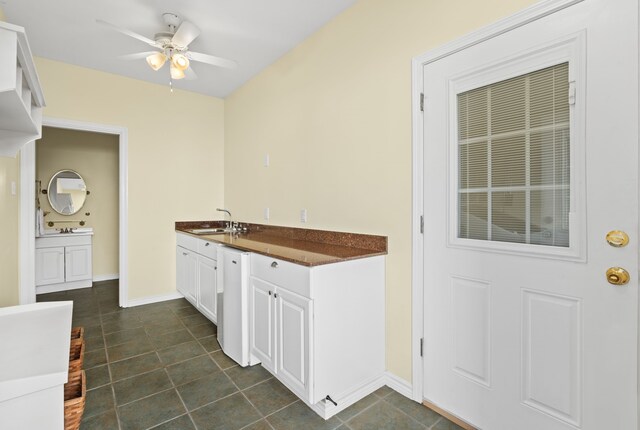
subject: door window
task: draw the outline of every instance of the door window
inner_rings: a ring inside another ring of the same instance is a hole
[[[457,238],[468,239],[561,247],[569,247],[570,179],[570,105],[569,64],[567,62],[457,94],[458,214]]]

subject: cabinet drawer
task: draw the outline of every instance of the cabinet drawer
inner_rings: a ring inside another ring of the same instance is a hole
[[[281,260],[251,253],[251,275],[271,283],[277,286],[283,287],[289,290],[305,297],[310,297],[310,273],[308,268],[303,266]]]
[[[197,252],[198,247],[197,246],[199,239],[185,234],[177,233],[176,236],[176,241],[177,245],[195,252]]]
[[[197,239],[197,253],[217,261],[217,244],[215,243],[200,239]]]

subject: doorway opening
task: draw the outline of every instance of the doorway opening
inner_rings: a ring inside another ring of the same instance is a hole
[[[43,138],[36,142],[30,142],[20,152],[21,181],[20,200],[20,304],[35,303],[37,294],[90,286],[86,282],[107,286],[117,290],[117,306],[126,308],[128,295],[127,258],[127,132],[125,128],[73,121],[44,118],[43,123]],[[59,254],[64,272],[77,272],[84,281],[77,281],[72,277],[68,279],[70,288],[66,288],[66,282],[43,285],[41,273],[37,271],[36,259],[42,257],[42,250],[36,249],[36,236],[51,238],[71,238],[77,242],[92,233],[93,246],[81,244],[73,247],[71,251],[77,251],[78,261],[71,255]],[[52,208],[49,189],[53,178],[61,171],[75,172],[86,181],[86,201],[70,214],[68,208],[57,211]],[[93,261],[89,266],[90,276],[86,275],[86,260]],[[70,266],[64,259],[77,262]],[[42,217],[37,210],[38,204],[42,210]]]

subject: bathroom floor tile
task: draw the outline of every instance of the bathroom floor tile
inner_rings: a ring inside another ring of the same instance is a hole
[[[225,372],[241,390],[259,383],[273,377],[271,374],[260,365],[255,365],[243,368],[239,366],[228,369]]]
[[[299,400],[287,407],[267,417],[267,421],[277,430],[295,430],[304,428],[306,430],[333,430],[341,424],[341,421],[334,417],[327,420],[323,419]],[[378,428],[374,426],[369,429],[375,429]]]
[[[180,344],[157,351],[158,354],[161,360],[166,366],[202,355],[206,353],[205,349],[195,340],[190,342]]]
[[[193,335],[194,337],[199,338],[215,335],[217,334],[217,328],[212,322],[207,322],[207,323],[190,327],[189,326],[189,330]]]
[[[96,367],[86,370],[85,369],[86,381],[86,389],[89,390],[109,384],[111,382],[109,373],[109,369],[107,365]]]
[[[114,362],[155,350],[153,346],[147,339],[142,339],[125,343],[111,347],[108,347],[107,352],[108,352],[109,362]]]
[[[221,371],[208,355],[204,355],[175,364],[167,367],[167,371],[171,379],[176,386],[183,384],[209,374]]]
[[[185,329],[181,329],[179,330],[170,332],[159,335],[153,336],[148,336],[155,349],[163,349],[172,346],[188,342],[195,340],[191,334]]]
[[[111,370],[112,378],[114,382],[122,379],[127,378],[154,370],[163,367],[163,366],[155,352],[151,352],[142,355],[109,364]]]
[[[265,416],[266,416],[291,404],[299,399],[280,382],[273,378],[247,389],[243,392],[250,402]]]
[[[118,408],[119,417],[122,430],[135,430],[146,429],[163,423],[184,414],[186,412],[182,403],[174,388],[127,404]]]
[[[158,426],[152,428],[152,430],[195,430],[195,427],[189,415],[186,414],[179,417],[166,422]]]
[[[217,351],[210,354],[210,355],[221,369],[225,370],[239,365],[235,361],[226,355],[221,349]]]
[[[238,391],[236,387],[226,375],[222,372],[216,372],[202,378],[194,380],[176,388],[189,411],[220,399]]]
[[[85,411],[84,409],[83,418],[88,418],[93,416],[102,414],[113,409],[114,409],[114,400],[111,385],[107,385],[102,387],[87,391],[86,396]]]
[[[382,399],[375,407],[368,408],[347,422],[348,426],[354,430],[376,429],[385,430],[405,429],[410,430],[424,430],[426,427],[411,418]]]
[[[172,384],[163,368],[154,371],[116,382],[113,385],[117,405],[122,405],[165,390],[172,387]]]
[[[212,352],[221,350],[221,348],[216,335],[211,335],[213,336],[210,336],[198,338],[198,342],[208,351],[206,352]]]
[[[207,430],[211,429],[220,430],[229,430],[240,429],[245,426],[259,420],[261,417],[257,410],[248,402],[242,394],[238,393],[213,403],[191,412],[191,415],[199,430]]]

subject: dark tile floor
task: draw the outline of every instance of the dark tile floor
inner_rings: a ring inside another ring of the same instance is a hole
[[[117,299],[118,289],[117,280],[94,283],[94,288],[39,295],[37,301],[74,300],[73,326],[84,326],[86,346],[84,364],[87,377],[87,399],[81,429],[117,429],[121,430],[166,429],[289,429],[322,430],[401,429],[460,430],[457,425],[385,386],[328,420],[323,420],[259,365],[246,368],[239,367],[221,351],[216,338],[216,326],[203,316],[187,300],[181,299],[126,309],[119,308]]]

